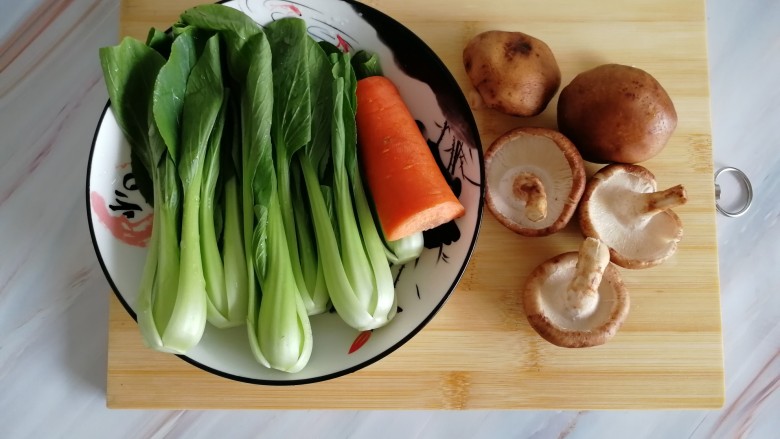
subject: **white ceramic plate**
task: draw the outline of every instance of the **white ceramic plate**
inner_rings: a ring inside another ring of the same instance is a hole
[[[209,372],[235,380],[259,384],[302,384],[334,378],[360,369],[388,355],[416,335],[438,311],[455,288],[466,267],[476,242],[482,215],[484,187],[483,156],[476,125],[466,100],[453,77],[435,53],[408,29],[380,12],[356,2],[337,0],[302,0],[293,2],[272,0],[242,0],[225,2],[227,6],[240,9],[261,24],[287,16],[298,16],[305,20],[314,39],[329,41],[350,53],[365,49],[379,54],[384,72],[398,87],[459,199],[466,208],[466,216],[424,234],[426,249],[418,261],[394,269],[399,312],[390,324],[377,330],[361,333],[345,325],[335,312],[311,317],[315,345],[309,363],[301,372],[290,374],[265,368],[256,362],[250,351],[245,327],[223,330],[208,326],[202,341],[182,359]],[[131,316],[135,317],[134,308],[146,254],[146,243],[150,236],[153,211],[136,189],[130,164],[130,150],[114,118],[111,108],[107,105],[98,123],[89,160],[87,180],[87,206],[90,229],[95,249],[105,274],[115,293]]]

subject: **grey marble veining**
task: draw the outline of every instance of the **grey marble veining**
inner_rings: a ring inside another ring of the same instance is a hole
[[[742,218],[717,217],[727,394],[724,409],[708,411],[485,411],[470,412],[236,411],[125,411],[105,409],[107,286],[94,254],[86,223],[84,182],[88,153],[100,110],[107,99],[96,55],[99,47],[115,43],[118,23],[118,4],[106,0],[42,1],[16,2],[0,1],[0,250],[0,438],[92,437],[220,437],[227,432],[232,437],[471,437],[588,438],[596,437],[669,438],[780,438],[780,161],[780,2],[710,0],[707,5],[714,158],[716,167],[735,166],[745,171],[754,183],[754,206]],[[734,191],[734,184],[724,184],[724,190]]]

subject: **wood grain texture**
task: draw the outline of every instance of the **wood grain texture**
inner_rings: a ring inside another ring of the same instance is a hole
[[[678,253],[663,265],[645,270],[620,270],[631,296],[631,311],[623,328],[607,346],[571,351],[553,346],[538,337],[526,322],[518,294],[530,270],[546,259],[577,248],[582,236],[574,223],[555,236],[525,239],[504,228],[486,211],[476,252],[458,287],[442,310],[419,335],[385,359],[356,373],[323,383],[291,387],[268,387],[239,383],[211,375],[179,359],[143,348],[136,325],[113,296],[110,303],[107,405],[118,408],[271,408],[456,409],[719,408],[724,402],[724,380],[716,233],[704,2],[642,1],[626,4],[614,1],[562,2],[493,1],[488,9],[477,2],[436,0],[427,2],[393,1],[366,2],[394,17],[415,32],[442,58],[466,93],[472,90],[461,63],[461,51],[469,39],[484,29],[521,30],[545,41],[557,56],[564,86],[580,71],[611,61],[647,69],[665,87],[675,103],[679,118],[678,128],[664,152],[644,164],[655,174],[661,187],[685,184],[690,202],[677,210],[686,228]],[[166,29],[182,10],[200,1],[122,0],[120,33],[143,38],[150,26]],[[514,118],[483,109],[474,110],[484,148],[506,130],[523,124],[555,128],[555,97],[545,112],[533,119]],[[600,166],[589,164],[589,176]]]

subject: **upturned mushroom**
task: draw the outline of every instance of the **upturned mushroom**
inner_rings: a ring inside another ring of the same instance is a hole
[[[523,291],[523,306],[529,323],[536,332],[547,341],[560,347],[577,348],[602,345],[614,337],[628,315],[630,304],[629,296],[616,267],[610,263],[608,247],[598,239],[586,238],[581,245],[579,251],[561,254],[542,263],[530,274]]]
[[[508,131],[493,142],[485,155],[485,165],[487,178],[486,203],[489,210],[504,226],[521,235],[533,237],[550,235],[565,227],[572,217],[584,190],[586,178],[582,159],[576,148],[563,134],[550,129],[522,127]]]
[[[681,184],[659,192],[654,175],[643,166],[626,164],[611,164],[599,170],[588,183],[580,204],[579,220],[582,232],[586,236],[600,239],[610,246],[611,261],[622,267],[632,269],[648,268],[662,263],[674,254],[683,234],[682,221],[672,209],[687,202],[686,190]]]

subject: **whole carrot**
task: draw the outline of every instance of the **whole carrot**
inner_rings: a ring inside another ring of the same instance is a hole
[[[360,159],[372,198],[386,239],[392,241],[439,226],[463,215],[466,211],[453,193],[439,169],[415,121],[394,84],[384,76],[371,76],[357,81],[357,112],[356,117]]]

